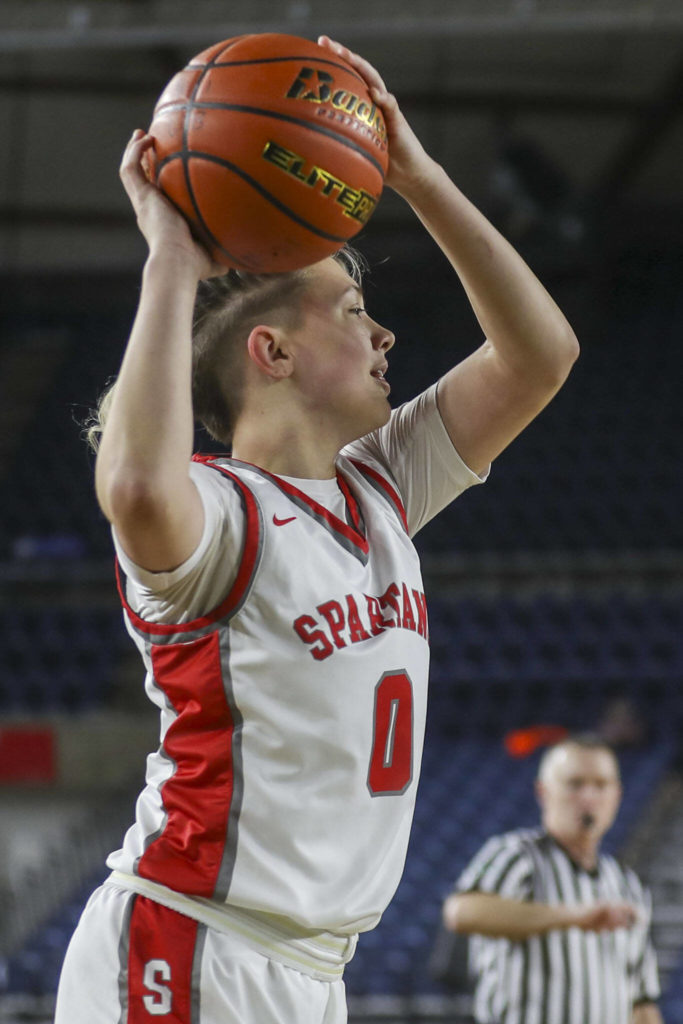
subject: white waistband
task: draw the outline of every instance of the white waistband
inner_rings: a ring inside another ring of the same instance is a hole
[[[298,928],[293,924],[278,917],[225,904],[220,904],[204,898],[184,895],[156,882],[114,870],[104,884],[113,884],[151,899],[222,933],[238,936],[246,945],[267,957],[320,980],[333,981],[342,977],[345,964],[353,957],[358,935],[346,936],[329,933],[312,933]]]

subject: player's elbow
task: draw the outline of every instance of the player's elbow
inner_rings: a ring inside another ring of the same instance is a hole
[[[561,354],[561,361],[564,373],[564,378],[568,375],[580,354],[580,345],[577,337],[570,325],[565,322],[565,326],[559,347]]]
[[[107,473],[96,473],[96,490],[98,501],[103,512],[109,521],[116,526],[129,528],[131,524],[148,524],[159,518],[162,508],[166,503],[162,489],[155,485],[154,481],[147,475],[131,471],[120,470]]]
[[[565,320],[565,326],[559,326],[551,344],[547,344],[537,351],[536,356],[532,364],[522,371],[521,387],[530,395],[538,408],[543,408],[557,393],[565,383],[579,355],[579,344],[575,334]]]
[[[562,386],[569,375],[580,353],[580,348],[578,340],[573,330],[567,321],[564,322],[558,327],[554,345],[549,349],[549,357],[547,361],[548,388],[554,392]]]

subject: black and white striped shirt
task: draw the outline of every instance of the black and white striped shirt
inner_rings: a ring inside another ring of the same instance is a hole
[[[655,953],[649,938],[651,899],[633,870],[623,867],[614,857],[601,853],[595,870],[585,870],[543,829],[521,829],[491,838],[469,864],[456,883],[456,891],[494,893],[503,897],[554,904],[628,902],[640,908],[639,922],[631,928],[597,933],[574,928],[554,931],[517,942],[474,935],[470,941],[470,963],[476,978],[474,1013],[479,1024],[630,1024],[633,1006],[640,1002],[655,1001],[660,993]]]

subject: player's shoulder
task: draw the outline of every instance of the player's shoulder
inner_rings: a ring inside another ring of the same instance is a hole
[[[205,481],[209,484],[215,485],[231,474],[233,468],[231,459],[228,454],[194,453],[190,463],[190,475],[196,481]]]
[[[264,484],[273,479],[271,474],[257,466],[234,458],[229,454],[205,454],[199,453],[192,456],[190,467],[191,476],[201,488],[201,484],[218,491],[248,491],[254,494],[263,488]]]
[[[338,455],[335,463],[338,470],[350,477],[359,477],[372,488],[383,490],[396,490],[398,486],[391,468],[386,459],[369,445],[364,447],[361,442],[345,447]]]
[[[191,472],[199,474],[207,474],[211,476],[232,475],[241,475],[242,471],[249,468],[249,464],[240,462],[233,459],[230,453],[198,453],[193,454],[191,461]]]
[[[368,459],[374,459],[383,464],[392,463],[391,453],[410,444],[418,434],[424,434],[433,440],[436,433],[441,441],[445,430],[438,410],[437,397],[437,384],[435,383],[414,397],[393,408],[386,423],[367,434],[346,445],[342,450],[342,454],[363,453]]]

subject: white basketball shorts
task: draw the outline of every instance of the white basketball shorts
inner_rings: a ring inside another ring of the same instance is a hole
[[[239,936],[218,931],[146,897],[107,882],[92,894],[67,950],[58,991],[55,1024],[253,1024],[347,1024],[344,980],[323,981],[267,956],[244,943]]]

